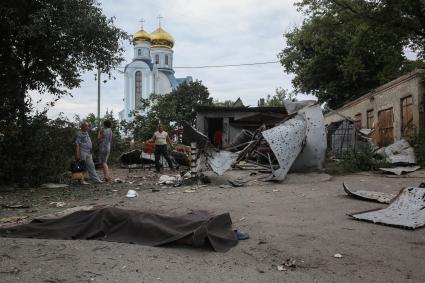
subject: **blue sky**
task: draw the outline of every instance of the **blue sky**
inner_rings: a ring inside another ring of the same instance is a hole
[[[104,12],[108,17],[114,16],[116,25],[131,34],[139,30],[141,17],[145,20],[145,30],[151,32],[158,27],[157,15],[163,16],[162,27],[174,36],[176,42],[174,48],[174,66],[194,66],[232,64],[271,61],[277,60],[277,55],[285,44],[283,34],[302,23],[302,15],[297,12],[292,0],[270,0],[266,1],[254,0],[149,0],[123,0],[119,1],[103,0],[101,4]],[[258,99],[274,92],[275,88],[280,87],[291,89],[291,76],[284,73],[281,64],[203,69],[175,69],[177,77],[191,76],[202,81],[208,88],[212,97],[221,100],[241,98],[246,105],[255,105]],[[81,87],[70,91],[73,96],[61,99],[49,112],[49,116],[56,117],[61,111],[70,118],[76,114],[83,116],[97,111],[97,83],[94,79],[94,71],[82,75],[83,81]],[[101,114],[108,109],[117,114],[123,107],[124,84],[123,75],[118,72],[114,72],[115,79],[102,84]],[[132,45],[125,44],[125,61],[122,65],[130,62],[133,54]]]

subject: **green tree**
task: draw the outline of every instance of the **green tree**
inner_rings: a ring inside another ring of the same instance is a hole
[[[262,98],[257,102],[257,106],[260,107],[275,107],[284,106],[283,101],[286,100],[296,101],[296,97],[295,93],[287,91],[281,87],[279,87],[275,89],[275,93],[272,97],[269,93],[266,98]]]
[[[408,35],[402,35],[383,25],[376,25],[361,17],[357,17],[349,10],[336,4],[330,0],[304,0],[297,4],[299,9],[307,16],[302,25],[285,34],[288,46],[278,55],[286,72],[296,74],[292,82],[296,92],[316,95],[320,102],[328,101],[330,107],[337,107],[346,101],[362,95],[374,88],[404,73],[414,66],[404,55],[403,49],[408,42]],[[360,10],[363,6],[362,1],[353,0],[346,1]]]
[[[333,4],[358,17],[375,25],[380,25],[392,30],[401,37],[408,37],[408,46],[418,53],[418,57],[423,61],[425,58],[425,1],[421,0],[411,0],[407,1],[391,0],[358,0],[354,2],[351,0],[321,0],[323,6],[326,2]]]
[[[195,106],[200,105],[212,105],[212,98],[209,97],[209,92],[206,86],[202,85],[202,81],[196,81],[188,83],[184,83],[180,85],[170,93],[162,95],[158,94],[151,94],[148,99],[142,99],[143,110],[143,114],[136,114],[134,118],[131,122],[122,122],[123,131],[127,135],[132,136],[138,140],[140,139],[145,140],[151,137],[159,122],[164,126],[167,131],[172,131],[181,126],[184,120],[194,125],[196,117]]]
[[[0,5],[0,81],[2,88],[2,99],[0,103],[0,122],[17,120],[24,125],[31,108],[30,100],[28,96],[28,91],[36,91],[40,93],[50,93],[58,99],[67,93],[66,89],[71,89],[79,86],[81,82],[80,72],[101,68],[102,72],[107,72],[123,60],[122,55],[123,49],[119,41],[128,38],[125,32],[113,25],[113,18],[108,19],[102,12],[99,2],[95,0],[3,0]]]

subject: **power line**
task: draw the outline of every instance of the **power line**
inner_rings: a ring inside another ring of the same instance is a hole
[[[176,66],[171,68],[176,69],[184,69],[182,68],[188,69],[192,69],[211,68],[221,68],[230,67],[249,66],[262,65],[271,64],[275,64],[281,62],[279,61],[265,61],[267,62],[262,62],[244,63],[234,64],[214,65],[192,66]],[[119,66],[115,68],[140,68],[138,67],[132,67]]]
[[[190,69],[199,68],[215,68],[232,67],[245,66],[262,65],[279,63],[281,61],[266,61],[268,62],[263,62],[245,63],[236,64],[218,65],[214,65],[196,66],[182,66],[172,67],[175,68],[186,68]]]

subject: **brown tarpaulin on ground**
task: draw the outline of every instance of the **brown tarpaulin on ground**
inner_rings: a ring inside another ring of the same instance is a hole
[[[73,239],[100,240],[115,242],[132,243],[151,246],[159,246],[177,241],[191,235],[195,232],[202,237],[206,236],[206,240],[216,252],[225,252],[237,244],[237,239],[232,229],[231,219],[229,213],[214,216],[204,211],[197,211],[180,217],[172,217],[139,211],[116,208],[102,208],[86,211],[79,211],[58,219],[36,219],[27,224],[0,229],[0,236],[7,237],[21,238],[64,239],[69,240]],[[206,235],[202,235],[202,231],[206,231]]]

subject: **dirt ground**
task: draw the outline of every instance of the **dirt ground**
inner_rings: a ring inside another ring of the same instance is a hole
[[[0,206],[22,203],[30,208],[0,208],[0,219],[13,216],[25,216],[27,220],[38,216],[76,206],[85,205],[103,204],[127,208],[153,211],[170,215],[184,214],[197,209],[207,210],[217,213],[230,212],[234,227],[250,235],[250,239],[243,241],[226,253],[218,253],[203,249],[197,249],[180,246],[154,247],[98,241],[77,241],[0,238],[0,282],[342,282],[425,282],[425,229],[411,231],[352,220],[347,214],[385,206],[381,204],[352,199],[346,196],[342,188],[343,181],[351,188],[396,193],[404,186],[415,186],[425,180],[425,170],[399,177],[390,177],[378,174],[364,173],[333,177],[318,173],[289,175],[286,181],[280,184],[259,182],[260,174],[249,176],[250,171],[232,171],[225,177],[213,178],[213,184],[197,188],[193,193],[183,193],[191,187],[162,188],[154,184],[159,177],[150,171],[131,170],[114,170],[113,175],[132,182],[69,187],[60,189],[43,189],[7,190],[0,193]],[[247,181],[246,186],[234,188],[221,188],[227,177]],[[276,266],[294,258],[296,267],[285,267],[285,271],[278,271]],[[139,196],[133,199],[126,198],[125,194],[129,188],[138,190]],[[57,208],[55,202],[66,202],[64,207]],[[343,258],[334,258],[335,253],[341,254]],[[160,192],[153,192],[151,188],[159,188]]]

